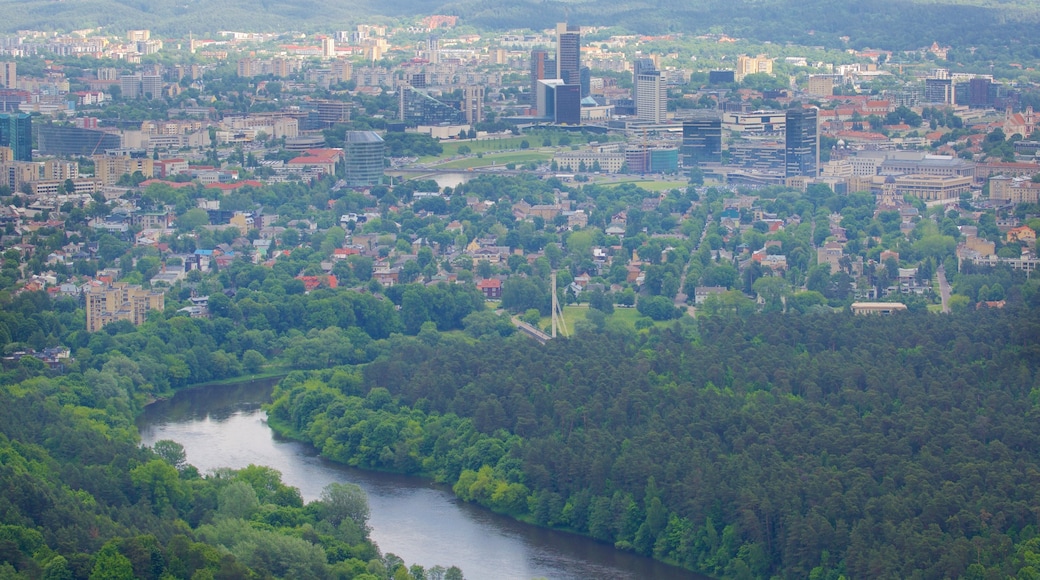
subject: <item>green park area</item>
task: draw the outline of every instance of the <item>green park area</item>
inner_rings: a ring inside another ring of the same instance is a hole
[[[688,182],[681,180],[658,180],[643,178],[629,179],[613,180],[607,179],[597,183],[604,186],[610,187],[625,184],[632,184],[648,191],[656,192],[667,191],[673,189],[685,188],[689,185]]]
[[[504,166],[511,163],[516,164],[521,164],[529,162],[544,162],[550,160],[552,156],[551,151],[537,150],[522,150],[518,151],[512,151],[496,154],[490,154],[479,157],[474,156],[458,159],[433,166],[438,169],[462,169],[483,168],[495,166]]]

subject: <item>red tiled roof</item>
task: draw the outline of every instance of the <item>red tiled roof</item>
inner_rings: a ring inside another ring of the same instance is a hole
[[[193,187],[196,185],[191,182],[178,182],[168,181],[157,179],[149,179],[142,182],[139,186],[146,187],[153,184],[164,184],[176,189],[188,187]]]
[[[255,180],[245,180],[233,183],[213,183],[206,186],[208,188],[212,188],[219,189],[223,191],[231,191],[244,186],[262,187],[263,183]]]
[[[327,276],[297,276],[297,278],[303,282],[306,290],[310,291],[320,286],[323,282],[327,282],[328,288],[336,288],[338,285],[338,281],[336,277],[331,274]]]

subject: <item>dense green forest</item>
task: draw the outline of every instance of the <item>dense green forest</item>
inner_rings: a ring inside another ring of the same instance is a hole
[[[368,507],[363,492],[355,485],[329,485],[320,500],[304,505],[297,489],[283,485],[277,470],[256,466],[202,475],[184,461],[184,451],[174,441],[158,441],[153,449],[141,448],[131,412],[96,406],[86,394],[95,386],[78,377],[51,378],[38,377],[0,390],[0,577],[7,579],[133,579],[364,578],[372,580],[389,577],[401,563],[390,555],[384,559],[368,538]],[[108,381],[122,381],[117,369],[107,369]],[[122,388],[133,388],[128,378]]]
[[[723,313],[637,334],[608,328],[541,346],[518,336],[505,338],[492,334],[473,342],[450,334],[390,338],[388,353],[370,364],[289,375],[279,387],[269,413],[275,427],[311,442],[330,458],[357,466],[426,475],[452,484],[458,496],[539,524],[567,529],[696,570],[731,578],[1034,578],[1038,573],[1037,475],[1040,332],[1035,284],[1027,284],[1005,310],[982,310],[942,317],[923,313],[880,318],[845,314],[736,316]]]
[[[215,319],[190,318],[173,310],[154,314],[140,327],[119,321],[96,333],[85,333],[83,308],[69,297],[56,299],[41,291],[6,295],[0,318],[0,342],[6,352],[64,344],[74,353],[61,375],[30,355],[8,362],[0,376],[0,578],[230,578],[357,578],[371,580],[432,577],[418,567],[409,568],[392,554],[382,555],[368,539],[367,502],[356,485],[330,488],[322,500],[304,506],[298,491],[282,484],[278,472],[259,466],[204,475],[183,462],[183,451],[172,441],[141,449],[133,419],[147,401],[189,385],[257,372],[272,358],[281,358],[289,368],[312,369],[371,360],[385,352],[385,339],[395,332],[461,328],[465,325],[494,333],[505,330],[482,318],[483,301],[474,289],[402,285],[388,295],[398,302],[348,290],[321,289],[305,295],[299,281],[279,271],[242,263],[222,273],[224,283],[241,287],[232,299],[219,292],[210,303]]]
[[[1027,1],[1003,2],[959,0],[941,3],[907,0],[886,0],[865,5],[851,0],[794,2],[790,0],[741,1],[703,0],[695,3],[671,1],[647,2],[512,2],[508,6],[465,0],[445,2],[427,0],[320,4],[311,0],[295,1],[261,0],[258,4],[239,0],[210,0],[201,2],[82,0],[64,2],[2,0],[7,29],[67,30],[101,26],[114,31],[146,27],[167,35],[202,34],[231,29],[285,32],[287,27],[306,30],[344,28],[361,20],[438,13],[458,14],[466,24],[496,29],[552,27],[557,21],[579,22],[585,26],[616,26],[643,34],[723,32],[730,35],[777,42],[788,41],[807,45],[842,46],[841,37],[848,36],[853,47],[918,48],[934,40],[956,46],[1007,47],[1007,39],[1029,38],[1040,17],[1036,4]]]

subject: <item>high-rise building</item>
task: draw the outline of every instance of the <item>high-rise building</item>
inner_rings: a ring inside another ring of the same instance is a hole
[[[121,148],[123,144],[119,134],[92,129],[51,124],[41,124],[34,127],[39,155],[70,156],[90,156]]]
[[[139,171],[144,178],[150,178],[154,176],[154,166],[153,159],[147,156],[145,151],[128,153],[122,152],[110,152],[104,155],[93,155],[95,178],[99,179],[106,185],[115,185],[123,175],[133,175]]]
[[[537,102],[538,81],[555,78],[556,70],[556,62],[545,49],[535,49],[531,51],[530,70],[530,103],[535,106]]]
[[[119,77],[120,85],[119,83],[120,93],[123,99],[138,99],[141,95],[141,80],[140,75],[132,74],[124,74]]]
[[[343,59],[336,59],[331,65],[333,77],[339,82],[346,82],[352,80],[353,76],[353,65],[349,60]],[[288,76],[288,73],[284,74],[278,76]]]
[[[323,128],[329,128],[336,124],[349,123],[353,104],[349,102],[329,100],[315,100],[310,103],[312,110],[314,121]]]
[[[427,40],[426,52],[427,58],[430,64],[440,64],[440,47],[439,38],[435,36],[430,36]]]
[[[556,115],[555,120],[557,124],[580,125],[581,121],[581,102],[580,85],[576,84],[566,84],[558,87],[555,92],[555,107]]]
[[[952,81],[948,78],[927,78],[925,81],[924,101],[928,103],[954,104],[954,87]]]
[[[242,58],[237,61],[237,76],[244,78],[249,78],[259,74],[260,63],[257,59],[249,58]]]
[[[747,75],[761,73],[772,75],[773,64],[773,60],[765,55],[760,55],[756,57],[751,57],[744,55],[738,57],[735,75],[736,82],[742,82]]]
[[[399,119],[409,124],[426,125],[432,125],[444,123],[456,125],[465,123],[466,117],[460,109],[437,99],[422,90],[409,86],[403,86],[398,89],[399,101]]]
[[[145,74],[141,76],[141,96],[146,99],[161,99],[163,96],[163,91],[164,83],[161,75],[155,74]]]
[[[88,287],[84,293],[86,316],[86,331],[91,332],[99,331],[104,325],[117,320],[127,320],[135,325],[139,325],[146,321],[147,313],[151,310],[164,311],[164,292],[160,290],[150,290],[123,283],[94,287]]]
[[[536,101],[538,116],[549,119],[554,123],[576,125],[580,124],[581,116],[581,105],[580,86],[568,84],[559,79],[549,79],[538,82]]]
[[[811,95],[820,96],[832,96],[834,93],[834,75],[809,75],[807,92]]]
[[[639,76],[648,72],[656,71],[657,69],[653,59],[644,57],[635,59],[632,64],[633,81],[632,98],[634,102],[637,98],[637,90],[636,81]]]
[[[11,89],[17,89],[17,69],[16,62],[12,61],[7,62],[0,62],[0,87]]]
[[[384,141],[377,133],[370,131],[348,131],[345,135],[344,149],[345,159],[345,179],[348,186],[357,187],[376,185],[382,180],[384,167]]]
[[[466,86],[463,91],[464,95],[462,105],[462,111],[466,119],[466,123],[472,125],[483,122],[484,118],[484,109],[483,104],[485,91],[483,86]]]
[[[558,22],[557,27],[556,78],[563,80],[567,84],[580,84],[580,27]]]
[[[721,118],[716,115],[712,115],[684,121],[683,126],[682,155],[684,166],[691,167],[703,162],[721,162],[722,136],[722,127]]]
[[[336,57],[336,53],[335,40],[333,37],[326,37],[322,39],[322,57],[328,59]]]
[[[658,123],[662,122],[667,116],[667,92],[663,83],[660,72],[656,70],[642,72],[635,77],[635,99],[636,115],[638,119]]]
[[[13,160],[20,161],[32,161],[32,124],[30,115],[23,113],[2,113],[0,117],[0,146],[12,148]]]
[[[791,108],[786,111],[785,162],[786,169],[785,173],[786,177],[803,176],[818,177],[819,159],[819,146],[818,113],[816,108]]]
[[[969,106],[973,108],[984,108],[993,105],[993,91],[991,90],[992,82],[989,78],[978,77],[969,80]]]

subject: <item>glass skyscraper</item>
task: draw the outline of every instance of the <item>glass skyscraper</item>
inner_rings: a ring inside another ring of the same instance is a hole
[[[703,162],[721,162],[722,142],[722,135],[721,118],[717,115],[708,116],[683,121],[683,129],[682,152],[684,166],[691,167]]]
[[[0,117],[0,146],[12,148],[14,161],[32,161],[32,124],[30,115],[23,113],[2,113]]]
[[[816,108],[793,108],[786,111],[785,162],[786,169],[785,173],[786,177],[803,176],[817,177],[819,173],[819,144],[818,117]]]
[[[370,131],[348,131],[345,136],[344,148],[346,181],[348,186],[357,187],[376,185],[382,181],[384,166],[384,141],[377,133]]]

